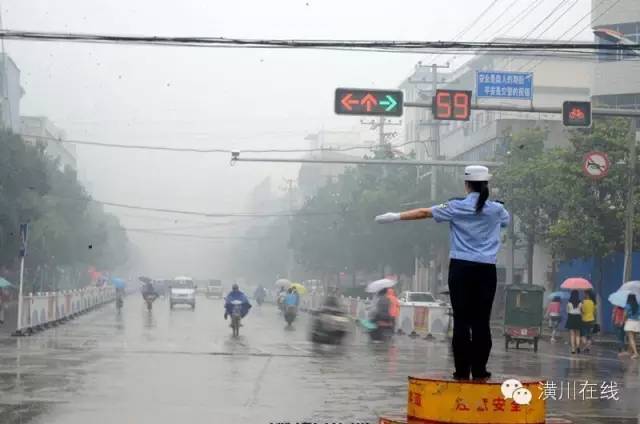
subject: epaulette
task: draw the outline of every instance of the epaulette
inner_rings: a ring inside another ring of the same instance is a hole
[[[448,207],[448,203],[453,200],[464,200],[464,198],[462,197],[454,197],[436,207],[443,208],[443,209]]]

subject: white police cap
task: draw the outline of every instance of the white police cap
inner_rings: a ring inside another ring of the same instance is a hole
[[[487,167],[478,165],[472,165],[465,168],[464,179],[466,181],[489,181],[492,176],[489,172],[489,170]]]

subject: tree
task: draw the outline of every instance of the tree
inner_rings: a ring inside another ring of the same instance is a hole
[[[496,170],[494,182],[513,217],[517,217],[519,224],[519,230],[523,237],[526,247],[525,261],[527,266],[527,284],[533,284],[533,268],[534,248],[537,243],[544,241],[552,221],[557,217],[562,204],[557,201],[563,198],[557,195],[564,189],[558,181],[559,169],[559,159],[557,151],[545,151],[544,147],[548,134],[543,128],[529,128],[514,135],[507,146],[508,152],[504,159],[504,165]]]
[[[626,196],[628,181],[628,172],[629,146],[632,140],[627,119],[596,119],[592,129],[573,131],[571,137],[572,149],[564,151],[559,155],[560,163],[560,184],[564,189],[560,194],[564,206],[556,221],[550,227],[548,240],[553,250],[564,258],[594,257],[599,265],[606,255],[622,250],[624,243],[624,212],[626,208]],[[581,167],[584,155],[593,150],[599,150],[607,153],[612,165],[607,177],[594,181],[583,175]]]
[[[510,154],[505,159],[505,166],[497,171],[496,182],[509,209],[519,218],[520,228],[527,245],[527,259],[529,282],[531,282],[534,243],[544,243],[550,247],[554,258],[569,259],[593,256],[599,263],[604,256],[621,249],[623,245],[624,216],[628,172],[625,164],[628,159],[628,147],[630,142],[629,121],[622,119],[595,119],[592,128],[575,130],[570,133],[570,147],[545,151],[543,147],[546,134],[541,130],[529,129],[515,135],[510,146]],[[584,175],[582,169],[583,156],[594,149],[606,152],[612,164],[607,177],[600,180],[592,180]]]
[[[46,157],[42,146],[25,144],[19,136],[8,133],[0,133],[0,266],[9,272],[16,269],[19,239],[17,232],[20,223],[30,223],[30,228],[26,275],[27,291],[34,282],[39,289],[54,289],[60,276],[66,274],[65,282],[71,287],[83,283],[77,277],[91,265],[106,270],[111,270],[126,262],[128,242],[124,231],[116,217],[105,213],[100,206],[94,203],[76,178],[75,172],[69,169],[60,170],[59,163]]]
[[[378,272],[382,274],[385,265],[389,265],[396,273],[412,273],[414,269],[414,255],[428,256],[438,247],[446,244],[446,230],[424,222],[409,222],[394,226],[381,226],[372,220],[377,214],[390,210],[406,209],[408,204],[415,205],[417,200],[429,198],[429,184],[416,181],[416,171],[414,167],[390,166],[386,167],[372,166],[360,166],[351,168],[320,189],[307,202],[294,220],[294,228],[291,241],[300,262],[319,273],[336,273],[347,270],[354,274],[358,271]]]

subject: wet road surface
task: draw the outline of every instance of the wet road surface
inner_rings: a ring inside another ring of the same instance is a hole
[[[195,311],[178,307],[171,312],[166,301],[159,298],[150,314],[138,296],[129,296],[120,314],[110,305],[64,325],[24,338],[0,337],[0,424],[68,424],[189,423],[234,423],[267,424],[273,422],[310,422],[374,423],[379,413],[406,410],[407,374],[449,373],[452,367],[448,344],[441,340],[429,341],[398,336],[392,345],[371,345],[362,334],[356,333],[342,349],[315,349],[307,340],[307,320],[303,314],[290,331],[272,305],[254,306],[238,338],[234,339],[223,315],[222,301],[199,298]],[[598,383],[614,381],[618,384],[620,400],[582,400],[580,393],[575,400],[548,400],[548,413],[566,417],[577,423],[638,423],[640,380],[637,361],[619,360],[612,351],[601,348],[588,356],[571,356],[566,345],[542,343],[539,354],[526,350],[504,352],[502,338],[495,337],[490,367],[498,378],[516,376],[551,379],[558,384],[569,381]]]

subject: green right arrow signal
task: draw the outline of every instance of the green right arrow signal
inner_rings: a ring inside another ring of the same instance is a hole
[[[392,110],[396,107],[398,103],[394,97],[390,95],[385,95],[386,100],[383,100],[379,101],[379,104],[384,107],[385,107],[385,111],[388,112]]]

